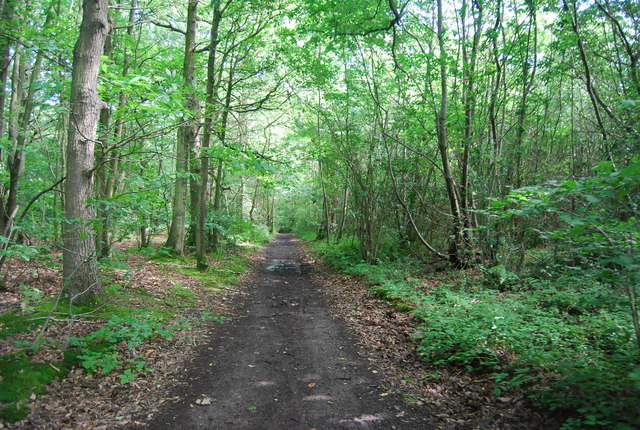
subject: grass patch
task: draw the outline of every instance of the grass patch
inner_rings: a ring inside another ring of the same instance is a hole
[[[203,272],[198,270],[194,267],[182,267],[178,270],[184,274],[199,280],[203,283],[205,287],[215,288],[230,284],[233,284],[237,282],[241,274],[245,273],[248,268],[250,260],[249,255],[243,254],[236,254],[234,255],[226,256],[217,261],[217,263]]]
[[[196,301],[200,297],[192,291],[184,287],[180,286],[171,287],[168,291],[173,295],[189,303]]]
[[[33,320],[34,318],[43,317],[47,315],[45,312],[38,312],[26,315],[15,312],[8,312],[0,315],[0,338],[8,338],[14,335],[32,331],[43,324],[45,320]]]
[[[67,373],[67,369],[64,363],[33,363],[24,352],[13,354],[8,354],[0,357],[0,419],[9,422],[15,422],[25,418],[28,410],[25,404],[32,394],[41,394],[46,392],[44,387],[56,378],[62,377]]]

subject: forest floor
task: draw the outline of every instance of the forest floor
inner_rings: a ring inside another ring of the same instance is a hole
[[[190,312],[208,311],[233,318],[223,324],[204,324],[178,333],[172,341],[157,339],[142,346],[150,371],[123,385],[112,375],[89,376],[78,368],[46,388],[48,393],[31,396],[28,418],[15,424],[0,423],[0,428],[50,428],[251,429],[550,429],[559,427],[553,417],[529,404],[523,394],[494,395],[492,381],[457,369],[431,368],[417,353],[412,338],[417,328],[411,316],[371,294],[366,286],[353,279],[336,274],[321,263],[294,236],[281,234],[262,250],[254,254],[252,268],[236,286],[218,291]],[[161,285],[166,282],[167,270],[153,272],[145,276]]]
[[[557,426],[555,420],[532,407],[517,393],[503,398],[492,394],[492,384],[482,376],[473,378],[464,372],[430,369],[417,353],[411,338],[416,328],[410,316],[372,295],[364,285],[334,273],[315,259],[292,235],[281,234],[259,254],[254,273],[245,280],[247,294],[240,305],[240,317],[227,324],[194,358],[188,384],[180,387],[174,395],[177,400],[144,426],[155,429],[192,428],[225,429],[549,429]]]

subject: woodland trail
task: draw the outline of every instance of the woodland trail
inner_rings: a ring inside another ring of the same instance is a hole
[[[182,400],[166,407],[147,426],[153,429],[403,429],[427,428],[428,417],[422,416],[413,405],[405,403],[400,395],[385,392],[379,377],[366,359],[359,355],[341,319],[333,316],[320,288],[310,280],[311,265],[301,262],[301,247],[293,235],[280,234],[264,250],[264,261],[248,280],[248,295],[243,298],[239,317],[223,325],[209,344],[203,347],[194,361],[190,382],[175,393]]]

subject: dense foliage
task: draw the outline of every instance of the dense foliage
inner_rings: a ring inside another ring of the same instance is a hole
[[[207,252],[220,253],[248,240],[265,241],[273,231],[291,231],[322,241],[324,254],[343,270],[368,277],[377,293],[408,306],[424,322],[418,341],[426,360],[491,372],[499,390],[525,385],[542,405],[576,411],[566,426],[630,428],[639,425],[631,402],[638,393],[640,334],[638,315],[640,150],[640,4],[629,0],[524,0],[377,0],[213,1],[111,0],[96,90],[101,103],[94,150],[79,177],[86,179],[87,202],[75,204],[69,193],[71,136],[77,136],[72,76],[79,70],[82,2],[72,0],[0,0],[0,269],[7,275],[22,260],[39,258],[59,249],[71,231],[96,247],[79,261],[96,273],[113,261],[113,246],[129,239],[146,251],[155,239],[164,241],[163,253],[181,255],[195,250],[199,269],[207,269]],[[421,282],[435,269],[464,270],[481,270],[483,276],[424,289]],[[134,327],[126,320],[113,320],[103,331],[78,342],[85,346]],[[66,293],[79,304],[88,290],[103,291],[105,286],[96,281]],[[110,367],[88,352],[82,360],[93,371]],[[151,319],[142,328],[158,334]],[[67,289],[77,268],[64,276]],[[117,351],[106,348],[116,363]]]

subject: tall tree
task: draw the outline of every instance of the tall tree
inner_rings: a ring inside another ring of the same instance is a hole
[[[99,67],[106,37],[109,31],[108,12],[108,0],[84,0],[82,21],[78,38],[74,49],[70,104],[71,108],[66,152],[67,162],[67,177],[65,185],[65,221],[63,261],[64,290],[73,303],[83,303],[93,299],[102,291],[97,269],[95,244],[92,225],[94,211],[88,200],[93,196],[94,176],[94,154],[97,126],[102,104],[97,91]]]
[[[16,53],[14,64],[14,72],[12,78],[15,89],[12,93],[9,138],[10,147],[8,152],[7,167],[9,175],[9,185],[6,191],[7,196],[4,200],[5,191],[4,186],[0,186],[0,234],[8,239],[0,245],[0,249],[9,245],[14,234],[13,227],[18,210],[19,183],[25,171],[25,160],[26,148],[30,135],[31,122],[36,103],[35,97],[44,57],[43,52],[39,52],[30,68],[30,75],[27,74],[26,58]],[[50,26],[54,15],[53,8],[49,8],[43,28],[47,31]],[[0,260],[0,269],[5,260],[4,255]],[[28,81],[25,89],[24,81]],[[23,47],[19,47],[20,52]]]
[[[207,249],[205,224],[207,211],[206,206],[207,202],[209,159],[208,149],[209,149],[213,132],[213,126],[218,94],[217,95],[219,80],[217,79],[216,66],[217,49],[219,42],[219,30],[223,12],[221,8],[220,0],[214,0],[214,5],[213,18],[211,28],[211,37],[209,47],[209,53],[207,71],[206,103],[205,107],[204,128],[202,142],[202,146],[200,176],[200,193],[198,201],[198,217],[196,227],[196,253],[197,267],[201,270],[205,270],[208,266],[206,254]]]
[[[125,121],[121,112],[117,117],[112,131],[109,126],[109,121],[111,117],[111,109],[106,103],[101,110],[100,122],[106,132],[101,139],[98,159],[97,192],[97,196],[101,200],[97,207],[97,217],[100,223],[97,233],[97,247],[98,257],[108,257],[111,251],[111,241],[110,237],[111,223],[111,215],[104,200],[110,199],[114,196],[121,158],[118,146],[123,137]],[[131,0],[126,29],[127,35],[123,44],[122,78],[126,79],[130,71],[132,59],[130,44],[134,33],[136,17],[138,6],[138,0]],[[105,42],[104,56],[113,57],[113,39],[117,35],[112,27]],[[127,105],[127,95],[126,91],[121,91],[118,97],[118,110],[122,112]],[[118,10],[120,7],[120,2],[118,2]]]
[[[7,0],[2,2],[0,9],[0,16],[1,20],[0,29],[0,139],[2,139],[4,134],[4,111],[6,100],[6,87],[10,69],[10,65],[12,42],[9,31],[14,19],[13,16],[14,0]],[[3,152],[0,148],[0,161],[3,157]]]
[[[438,108],[435,114],[436,120],[437,141],[441,159],[443,172],[453,223],[452,232],[449,247],[449,259],[455,265],[464,264],[464,224],[461,211],[459,196],[459,190],[454,178],[449,154],[448,143],[447,118],[449,98],[448,89],[448,76],[447,65],[449,56],[445,42],[446,36],[446,29],[444,20],[442,0],[437,0],[437,35],[439,52],[440,82],[440,99]]]
[[[166,246],[172,249],[176,254],[180,255],[184,254],[187,186],[187,179],[186,174],[189,169],[189,155],[191,148],[195,148],[198,132],[198,118],[199,104],[196,92],[195,67],[195,60],[198,0],[189,0],[187,18],[187,24],[185,36],[184,59],[183,66],[184,90],[187,101],[187,115],[182,118],[183,124],[179,127],[176,145],[176,165],[175,170],[176,174],[172,210],[172,219]]]

